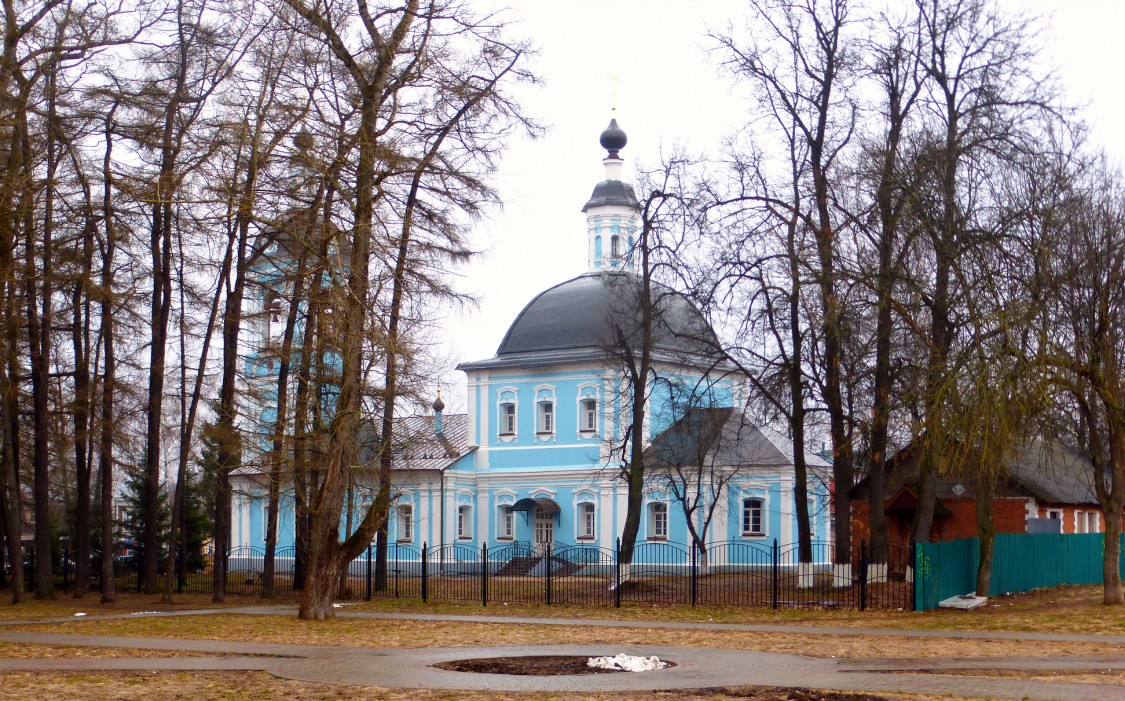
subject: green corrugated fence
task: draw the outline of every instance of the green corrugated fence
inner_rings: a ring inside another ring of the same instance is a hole
[[[995,539],[989,596],[994,596],[1052,586],[1102,583],[1102,559],[1104,551],[1104,534],[998,534]],[[939,602],[949,597],[974,592],[980,553],[980,540],[973,538],[916,545],[916,571],[915,604],[918,611],[936,608]],[[1125,557],[1120,564],[1125,578]],[[1125,535],[1122,535],[1122,550],[1125,551]]]

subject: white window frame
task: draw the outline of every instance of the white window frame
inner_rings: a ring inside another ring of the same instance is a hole
[[[501,504],[497,506],[497,517],[496,536],[497,540],[514,540],[514,534],[515,530],[514,523],[514,513],[512,509],[513,504]]]
[[[397,542],[404,543],[411,543],[414,539],[413,516],[413,504],[406,503],[396,506],[396,512],[398,519],[398,527]]]
[[[555,417],[554,404],[553,400],[546,399],[537,402],[537,426],[536,433],[544,435],[555,434]]]
[[[459,505],[457,513],[457,536],[459,540],[472,540],[472,509],[471,505]]]
[[[1062,523],[1064,516],[1064,511],[1061,509],[1046,509],[1046,518],[1051,519],[1058,519]]]
[[[649,508],[649,524],[648,540],[668,540],[669,528],[668,515],[669,511],[667,502],[660,501],[650,503]]]
[[[264,544],[267,540],[268,528],[268,505],[269,507],[268,499],[263,498],[260,500],[261,504],[261,518],[262,516],[261,524],[261,540]]]
[[[587,433],[593,433],[597,432],[598,422],[598,402],[596,398],[592,397],[583,397],[580,401],[580,432]]]
[[[496,436],[499,441],[506,443],[517,440],[519,421],[519,393],[517,387],[507,386],[498,389],[496,396]],[[504,429],[506,428],[504,420],[506,410],[505,405],[512,405],[512,431],[507,433]]]
[[[576,523],[576,539],[581,540],[595,540],[597,535],[596,525],[597,527],[596,505],[592,502],[579,502]]]
[[[765,501],[761,498],[752,496],[742,498],[741,524],[743,537],[765,537]],[[754,530],[754,512],[757,511],[758,530]]]
[[[516,406],[514,402],[502,402],[500,405],[500,429],[499,433],[503,436],[510,436],[516,434]]]

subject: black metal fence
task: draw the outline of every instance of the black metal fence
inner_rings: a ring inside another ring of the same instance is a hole
[[[445,545],[432,547],[395,544],[389,546],[384,578],[378,577],[373,547],[351,563],[340,585],[340,597],[353,599],[383,597],[441,600],[479,601],[482,606],[497,602],[561,605],[619,606],[623,604],[672,604],[787,608],[819,608],[909,610],[914,606],[914,547],[893,543],[871,545],[861,542],[847,558],[839,558],[833,543],[814,542],[804,557],[796,545],[779,546],[775,539],[772,543],[733,541],[710,544],[706,549],[669,542],[637,543],[630,561],[623,561],[617,550],[584,543],[535,545],[517,541],[498,546]],[[236,547],[227,552],[227,595],[258,595],[262,592],[265,551],[259,547]],[[295,548],[277,548],[274,559],[274,585],[278,597],[295,594]],[[177,572],[177,592],[212,593],[212,553],[207,553],[205,568]],[[141,577],[135,560],[114,562],[116,588],[120,591],[140,591]],[[65,592],[73,583],[73,563],[64,552],[59,583]],[[100,561],[91,567],[93,589],[99,587]]]
[[[910,610],[913,605],[913,548],[898,544],[860,545],[845,562],[839,562],[833,544],[816,542],[803,559],[797,547],[731,541],[710,545],[706,550],[669,542],[647,542],[636,545],[630,562],[623,562],[615,550],[592,545],[559,543],[537,546],[516,542],[499,547],[437,546],[392,546],[388,552],[386,584],[369,584],[369,596],[463,601],[529,603],[560,605],[620,606],[624,603],[735,606]]]

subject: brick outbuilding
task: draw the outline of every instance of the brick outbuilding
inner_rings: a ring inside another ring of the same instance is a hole
[[[1105,524],[1094,491],[1094,469],[1092,463],[1075,448],[1051,441],[1033,441],[1016,450],[1005,462],[992,505],[992,519],[996,533],[1027,533],[1036,519],[1052,519],[1048,522],[1035,521],[1035,527],[1053,529],[1063,533],[1103,532]],[[889,541],[896,543],[909,544],[919,493],[918,455],[909,447],[898,453],[888,464],[885,509]],[[931,540],[940,541],[977,536],[976,494],[969,474],[939,476]],[[852,490],[852,525],[854,539],[871,539],[867,482],[865,477]]]

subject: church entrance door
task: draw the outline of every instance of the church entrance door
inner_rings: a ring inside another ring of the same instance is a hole
[[[534,516],[534,529],[535,547],[537,552],[541,553],[545,552],[547,546],[553,543],[554,518],[554,514],[546,512],[540,508],[536,508]]]

